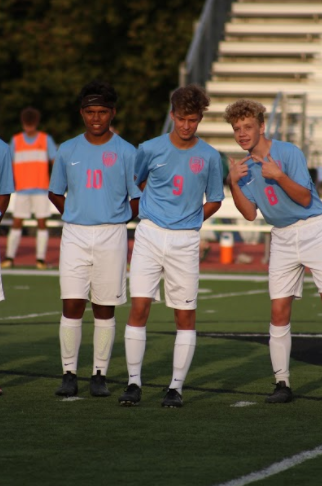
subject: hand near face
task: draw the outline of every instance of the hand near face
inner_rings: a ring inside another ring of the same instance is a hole
[[[246,161],[250,159],[252,157],[248,156],[238,161],[234,161],[236,160],[232,158],[229,158],[229,167],[230,165],[229,173],[229,177],[231,182],[233,183],[237,183],[240,179],[248,174],[248,167],[246,163]]]
[[[282,172],[279,166],[278,165],[271,156],[269,153],[267,156],[268,161],[265,160],[260,157],[254,155],[252,158],[254,162],[258,162],[262,163],[262,175],[264,178],[276,180],[278,179]]]

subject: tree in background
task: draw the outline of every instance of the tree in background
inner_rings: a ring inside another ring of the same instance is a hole
[[[0,125],[0,136],[8,142],[13,133],[20,129],[19,114],[23,106],[32,105],[40,109],[43,114],[42,128],[52,133],[55,140],[61,142],[79,133],[83,128],[80,122],[76,97],[81,87],[90,80],[95,78],[107,80],[116,87],[119,95],[118,112],[115,125],[119,133],[135,145],[159,134],[168,109],[170,91],[178,85],[178,65],[184,59],[192,37],[193,23],[199,17],[204,1],[200,0],[117,0],[93,0],[89,1],[75,0],[1,0],[0,11],[0,90],[1,94]]]

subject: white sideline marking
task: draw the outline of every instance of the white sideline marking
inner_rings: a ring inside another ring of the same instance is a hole
[[[253,405],[256,405],[257,403],[258,402],[241,401],[235,403],[230,405],[230,407],[245,407]]]
[[[234,333],[236,332],[228,333],[204,332],[206,333],[202,333],[206,336],[217,337],[232,337],[236,336],[241,337],[269,337],[269,333],[251,333],[253,332],[245,333],[247,332],[241,333]],[[311,338],[322,338],[322,334],[318,334],[310,333],[312,334],[298,333],[294,333],[293,335],[294,339],[296,337],[306,338],[310,339]]]
[[[35,313],[24,315],[14,316],[0,317],[0,321],[13,320],[17,320],[33,318],[56,315],[61,313],[61,311],[53,311],[51,312],[39,313]],[[239,292],[234,293],[220,294],[213,294],[198,298],[203,300],[208,299],[212,299],[228,297],[237,296],[247,295],[251,295],[261,293],[265,293],[267,290],[257,290],[253,291]],[[154,302],[154,304],[160,304],[164,301],[157,301],[159,302]],[[130,305],[129,303],[122,306],[124,307],[129,307]],[[85,311],[91,311],[91,308],[86,308]]]
[[[253,295],[267,293],[267,289],[262,289],[264,290],[258,290],[239,292],[234,292],[218,294],[213,294],[197,298],[199,300],[217,299],[229,297],[233,297],[245,295]]]
[[[200,280],[223,281],[244,281],[263,282],[268,281],[268,275],[242,274],[224,274],[200,273]],[[2,275],[13,275],[36,276],[59,276],[59,270],[39,270],[9,269],[2,269],[1,272]],[[313,278],[309,276],[305,276],[305,282],[314,282]],[[129,273],[127,273],[127,278],[129,278]]]
[[[14,316],[2,317],[1,316],[0,321],[13,320],[19,320],[24,319],[41,317],[46,316],[50,316],[54,315],[61,314],[61,311],[51,311],[53,312],[37,313],[30,314],[24,315]],[[92,310],[89,308],[84,310],[86,311],[84,312]]]
[[[287,470],[308,460],[316,457],[322,455],[322,446],[318,446],[318,447],[312,450],[304,451],[289,458],[283,460],[279,462],[275,463],[268,467],[259,471],[251,473],[249,475],[240,477],[240,478],[223,483],[218,484],[212,486],[243,486],[263,479]]]
[[[66,397],[58,401],[66,401],[70,402],[79,400],[83,400],[86,398],[82,397],[77,397],[73,396],[75,397]]]
[[[32,318],[40,317],[45,316],[49,316],[59,314],[61,314],[61,311],[55,311],[53,312],[40,313],[26,314],[28,315],[13,316],[1,317],[0,319],[1,321],[12,320],[18,320]]]

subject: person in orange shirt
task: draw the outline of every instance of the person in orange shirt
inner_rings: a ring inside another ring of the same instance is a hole
[[[51,136],[44,132],[38,131],[41,115],[39,111],[32,107],[27,107],[21,111],[21,122],[23,131],[13,136],[10,145],[13,163],[13,168],[15,187],[15,199],[13,213],[13,224],[8,236],[6,252],[6,256],[1,265],[2,268],[12,268],[21,239],[23,219],[30,218],[33,213],[37,221],[36,254],[36,267],[41,270],[46,268],[45,260],[49,236],[46,221],[50,214],[50,203],[48,199],[49,175],[49,166],[54,160],[56,153],[56,146]]]

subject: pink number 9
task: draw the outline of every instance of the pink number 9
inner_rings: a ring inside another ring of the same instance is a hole
[[[183,180],[184,180],[182,176],[178,175],[175,175],[173,179],[173,185],[178,189],[173,189],[173,194],[179,196],[177,195],[181,195],[183,190]]]

